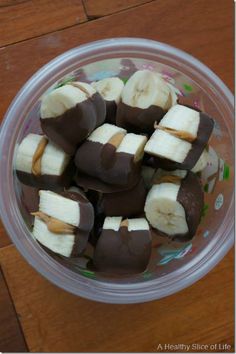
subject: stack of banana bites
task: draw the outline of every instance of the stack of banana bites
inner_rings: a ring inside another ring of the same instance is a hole
[[[20,143],[16,152],[15,167],[17,176],[21,183],[35,187],[39,190],[39,207],[32,214],[34,218],[32,236],[48,251],[67,258],[83,256],[89,243],[94,246],[93,266],[97,271],[121,275],[137,274],[145,271],[150,260],[152,245],[152,229],[162,235],[179,242],[188,240],[195,236],[204,202],[204,195],[198,173],[206,167],[208,159],[208,144],[214,125],[213,119],[195,108],[181,104],[172,86],[162,79],[160,74],[147,70],[135,71],[125,84],[119,77],[113,77],[90,83],[76,81],[68,82],[62,86],[49,91],[41,98],[40,121],[43,134],[28,134]]]

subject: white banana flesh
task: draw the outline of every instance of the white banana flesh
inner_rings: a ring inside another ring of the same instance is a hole
[[[170,131],[166,131],[157,129],[153,134],[147,143],[145,147],[145,152],[151,155],[157,156],[171,160],[182,164],[190,151],[192,147],[192,143],[183,138],[178,137],[173,135]],[[159,126],[164,128],[171,129],[177,132],[187,134],[192,137],[197,137],[199,126],[200,120],[200,116],[199,112],[184,106],[176,104],[167,112],[160,122]]]
[[[82,102],[86,100],[90,97],[96,92],[94,88],[90,85],[86,83],[80,82],[73,82],[65,85],[45,94],[42,99],[40,110],[40,114],[42,119],[56,117],[61,115],[71,108],[73,108],[77,104]]]
[[[158,125],[168,128],[174,129],[178,131],[184,131],[195,136],[197,136],[198,129],[200,120],[200,116],[199,112],[182,105],[175,105],[167,112]]]
[[[57,146],[49,141],[44,151],[41,160],[41,174],[56,175],[61,175],[70,161],[70,156]],[[37,149],[39,144],[44,137],[45,136],[34,134],[29,134],[23,139],[18,148],[16,152],[16,156],[15,165],[16,170],[30,174],[32,170],[33,157]]]
[[[91,83],[91,86],[98,92],[99,92],[102,97],[107,101],[115,101],[117,105],[120,102],[121,98],[121,94],[124,87],[124,84],[122,80],[117,77],[110,77],[112,78],[107,78]]]
[[[148,139],[144,136],[131,133],[127,134],[126,134],[118,147],[116,151],[118,153],[120,152],[129,154],[134,155],[134,160],[136,161],[140,160],[143,157],[144,153],[144,147]]]
[[[125,222],[128,228],[128,231],[130,231],[149,230],[149,225],[146,219],[144,218],[136,218],[132,219],[126,219]],[[122,227],[122,217],[106,217],[104,221],[103,228],[105,230],[110,230],[119,231],[120,227]]]
[[[125,136],[127,131],[124,129],[108,123],[106,123],[104,124],[93,131],[91,135],[87,138],[88,141],[102,143],[100,144],[105,144],[109,142],[115,135],[119,134],[123,134],[123,136]]]
[[[169,104],[171,93],[171,91],[169,87],[166,83],[158,74],[148,70],[141,70],[135,72],[129,79],[125,85],[122,94],[122,102],[129,106],[134,107],[145,109],[153,105],[158,106],[164,109],[169,108]]]
[[[106,217],[104,221],[103,228],[105,230],[109,229],[110,230],[118,231],[120,227],[120,225],[122,221],[122,217]]]
[[[49,231],[47,227],[47,224],[39,218],[35,217],[33,232],[32,234],[34,238],[47,248],[54,252],[62,255],[66,257],[70,257],[72,252],[75,240],[75,235],[67,234],[56,234]]]
[[[57,219],[73,226],[78,227],[80,223],[80,208],[79,203],[73,200],[64,197],[58,194],[51,191],[40,190],[39,194],[40,198],[39,211],[40,211],[49,216]]]
[[[181,186],[176,184],[170,183],[162,183],[160,184],[154,185],[148,193],[144,209],[147,219],[152,226],[162,232],[168,235],[172,236],[180,234],[186,234],[188,231],[188,227],[186,219],[185,211],[183,207],[177,200],[178,193]]]
[[[193,167],[191,171],[195,173],[199,172],[203,170],[204,170],[207,165],[209,157],[208,151],[205,149],[204,149],[202,154],[201,155],[199,159],[196,163],[194,167]]]
[[[180,139],[164,131],[157,129],[152,135],[145,146],[144,151],[151,155],[158,156],[164,158],[180,163],[184,161],[188,154],[191,149],[192,145],[191,143]]]

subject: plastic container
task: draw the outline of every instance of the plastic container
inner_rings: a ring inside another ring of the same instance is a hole
[[[80,296],[94,300],[111,303],[130,303],[143,302],[161,298],[176,292],[192,284],[212,269],[223,257],[233,244],[233,140],[233,96],[221,80],[209,69],[193,57],[173,47],[147,39],[117,38],[94,42],[71,50],[56,58],[39,70],[22,88],[10,106],[2,125],[0,139],[0,189],[1,193],[0,210],[3,223],[10,237],[23,256],[35,269],[52,282],[68,291]],[[107,277],[86,269],[86,259],[81,259],[79,264],[68,266],[48,255],[31,236],[28,215],[24,204],[22,187],[13,172],[14,149],[27,133],[40,131],[38,116],[40,96],[56,82],[64,77],[73,75],[82,80],[94,80],[113,75],[118,75],[125,79],[133,72],[141,67],[157,71],[168,81],[178,87],[180,95],[187,96],[192,103],[214,117],[217,123],[211,140],[212,152],[212,163],[202,175],[205,179],[206,201],[203,219],[196,235],[192,241],[185,243],[167,243],[163,245],[154,242],[151,262],[147,271],[134,277],[122,278]]]

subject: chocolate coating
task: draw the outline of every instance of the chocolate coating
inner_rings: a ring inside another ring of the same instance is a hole
[[[59,191],[69,187],[71,183],[73,176],[75,172],[75,166],[72,160],[67,166],[62,174],[63,175],[50,175],[46,174],[40,175],[37,176],[31,173],[31,174],[17,170],[16,169],[16,174],[21,183],[40,189],[47,189],[55,191]]]
[[[164,110],[160,107],[153,105],[146,109],[139,108],[137,107],[133,107],[129,106],[122,102],[118,104],[117,110],[116,121],[117,126],[124,128],[129,132],[138,133],[142,133],[150,135],[154,132],[154,124],[155,122],[159,123],[167,111]]]
[[[105,120],[107,124],[108,123],[115,125],[116,123],[116,119],[117,105],[115,101],[109,101],[105,100],[106,106],[106,116]]]
[[[128,231],[128,227],[122,226],[119,231],[109,230],[110,229],[103,230],[97,243],[94,255],[94,265],[99,271],[118,274],[135,274],[143,272],[147,267],[151,253],[151,234],[149,230]]]
[[[198,226],[200,222],[202,209],[204,205],[204,194],[200,180],[197,175],[189,171],[187,175],[181,182],[181,186],[178,193],[177,197],[177,201],[182,205],[185,210],[187,226],[188,225],[189,233],[185,235],[177,235],[173,238],[180,241],[186,241],[191,239],[195,234]]]
[[[178,169],[186,169],[184,168],[183,168],[182,164],[166,159],[155,156],[153,156],[148,160],[147,165],[154,168],[161,168],[168,171],[172,171]]]
[[[101,209],[106,216],[116,216],[131,217],[138,216],[143,213],[145,201],[146,199],[147,191],[144,184],[143,179],[139,179],[141,180],[131,189],[126,191],[114,193],[108,193],[103,195],[100,206]]]
[[[75,163],[78,169],[79,173],[81,172],[90,176],[96,178],[105,183],[112,185],[122,186],[132,188],[137,182],[140,176],[141,162],[134,163],[134,156],[130,154],[121,152],[116,153],[116,148],[112,145],[108,143],[106,144],[102,144],[97,142],[87,141],[81,145],[77,151],[75,158]]]
[[[105,119],[106,109],[105,101],[98,92],[93,95],[86,100],[78,104],[74,107],[68,110],[61,115],[57,117],[48,118],[40,119],[41,127],[46,136],[53,142],[62,148],[67,154],[73,155],[76,149],[81,142],[96,128],[103,123]]]

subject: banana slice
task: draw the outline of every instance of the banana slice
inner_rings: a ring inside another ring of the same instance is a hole
[[[86,138],[95,128],[103,123],[105,119],[106,110],[105,101],[97,91],[89,84],[81,82],[71,82],[48,93],[43,96],[40,109],[41,123],[42,130],[50,139],[53,142],[62,148],[67,154],[73,154],[78,144]]]
[[[141,70],[134,73],[127,82],[122,92],[122,98],[117,110],[117,120],[116,118],[117,125],[135,133],[144,133],[151,134],[153,131],[154,122],[160,120],[171,106],[176,103],[176,96],[168,84],[163,80],[159,74],[146,70]]]
[[[33,232],[33,236],[37,241],[48,249],[58,254],[68,257],[81,255],[85,250],[88,240],[89,234],[93,226],[94,220],[94,212],[92,206],[82,192],[78,189],[65,191],[59,194],[45,190],[40,190],[39,195],[40,196],[39,211],[32,213],[35,217]]]
[[[183,171],[172,171],[172,178],[175,173],[175,179],[171,182],[170,176],[166,175],[164,179],[160,180],[160,174],[165,175],[164,170],[159,173],[159,182],[157,178],[156,184],[153,185],[147,196],[144,209],[147,219],[154,228],[167,235],[180,240],[187,240],[192,238],[195,234],[198,226],[200,222],[201,212],[204,202],[204,197],[200,181],[194,173]]]
[[[179,163],[166,159],[157,157],[155,156],[151,156],[147,162],[149,168],[161,168],[168,171],[172,171],[178,169],[183,169],[183,165]],[[207,165],[209,158],[208,147],[203,150],[203,151],[200,157],[193,168],[191,170],[192,172],[197,173],[203,170],[204,170]]]
[[[203,113],[182,105],[174,105],[167,113],[156,127],[157,128],[145,146],[145,152],[151,155],[177,163],[174,167],[184,169],[192,169],[200,157],[209,139],[213,129],[214,123],[213,119]]]
[[[110,124],[106,123],[95,130],[82,145],[78,148],[75,158],[75,163],[78,169],[78,173],[76,179],[77,184],[83,187],[86,187],[85,183],[89,183],[89,189],[94,189],[99,191],[110,192],[99,183],[99,181],[108,185],[121,186],[123,190],[134,187],[140,178],[141,162],[144,153],[144,149],[147,139],[145,136],[138,135],[131,133],[126,135],[126,130]],[[88,181],[84,183],[83,175],[88,175]]]
[[[61,189],[70,185],[74,171],[73,163],[69,155],[64,152],[61,148],[48,141],[48,140],[45,136],[34,134],[28,134],[19,145],[16,151],[15,167],[18,178],[24,184],[39,188]]]
[[[204,170],[207,165],[209,157],[209,155],[207,149],[204,149],[201,155],[200,156],[200,157],[194,166],[191,171],[195,173],[199,172],[203,170]]]
[[[94,265],[99,271],[117,274],[135,274],[143,272],[147,267],[151,253],[151,235],[149,226],[145,218],[127,219],[122,221],[122,217],[106,217],[103,226],[102,231],[96,246],[94,256]]]
[[[122,80],[117,77],[112,77],[110,78],[106,78],[99,81],[94,82],[91,84],[94,89],[104,98],[106,105],[106,122],[108,123],[115,124],[116,122],[116,116],[117,106],[120,101],[121,97],[121,94],[124,87],[124,84]]]

